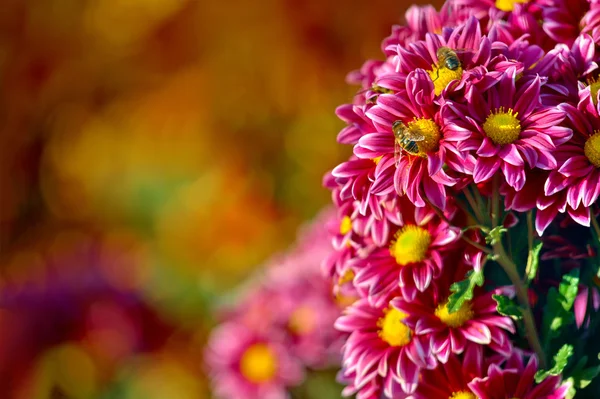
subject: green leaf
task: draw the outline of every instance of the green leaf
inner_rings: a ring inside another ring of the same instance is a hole
[[[595,378],[600,374],[600,365],[593,366],[586,368],[588,361],[588,356],[584,355],[579,359],[576,365],[572,368],[570,372],[572,381],[575,388],[579,389],[583,389],[587,387],[592,381]]]
[[[490,245],[494,245],[501,242],[503,234],[508,231],[505,227],[501,226],[497,226],[489,231],[489,232],[485,237],[486,243]]]
[[[521,319],[522,317],[522,311],[520,307],[512,300],[506,296],[502,295],[497,295],[492,295],[493,299],[498,303],[496,308],[499,313],[505,316],[508,316],[516,320]]]
[[[600,364],[599,366],[591,367],[584,370],[581,373],[577,375],[576,384],[577,388],[583,389],[589,385],[595,377],[596,378],[600,373]]]
[[[564,344],[559,350],[554,357],[554,364],[552,368],[548,370],[539,370],[535,375],[535,379],[538,384],[547,377],[551,375],[556,376],[561,374],[567,365],[570,358],[573,354],[573,346],[569,344]]]
[[[562,296],[561,303],[565,311],[569,311],[573,305],[578,292],[579,278],[579,269],[572,269],[569,273],[564,275],[561,282],[559,286],[559,292]]]
[[[465,280],[453,283],[450,288],[451,294],[448,300],[447,308],[449,313],[457,312],[461,307],[465,301],[473,299],[473,291],[476,286],[482,286],[484,281],[483,270],[478,271],[472,270],[467,273]]]
[[[529,252],[526,268],[527,276],[527,280],[530,281],[534,280],[537,275],[537,272],[539,264],[539,255],[543,245],[542,241],[536,240],[533,245],[533,246]]]
[[[571,325],[575,320],[573,312],[571,311],[578,291],[579,273],[579,269],[575,269],[564,275],[558,289],[551,287],[548,292],[546,306],[544,310],[543,325],[542,331],[546,331],[544,342],[546,346],[551,339],[557,338],[566,326]]]

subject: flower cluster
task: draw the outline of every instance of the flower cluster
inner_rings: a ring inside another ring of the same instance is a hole
[[[383,41],[384,60],[370,60],[348,76],[348,82],[362,86],[351,104],[339,106],[336,114],[347,124],[339,134],[337,142],[353,146],[353,155],[326,175],[323,184],[331,190],[337,215],[326,223],[334,249],[324,260],[323,271],[333,284],[333,290],[350,304],[334,324],[338,330],[347,334],[339,379],[346,385],[344,395],[356,394],[359,399],[392,398],[464,399],[487,398],[537,398],[598,397],[600,382],[591,380],[600,372],[598,344],[590,340],[598,330],[600,228],[596,219],[600,189],[600,108],[598,99],[600,70],[595,49],[600,43],[596,1],[528,0],[448,0],[438,13],[432,6],[409,8],[404,26],[393,26],[392,34]]]
[[[331,250],[324,227],[325,223],[322,217],[303,231],[296,247],[288,253],[273,258],[265,270],[253,280],[233,306],[227,306],[223,311],[223,320],[213,331],[209,340],[206,358],[216,395],[221,398],[267,399],[288,398],[287,390],[303,382],[307,369],[321,369],[339,364],[339,354],[344,336],[335,330],[333,325],[340,312],[341,307],[331,292],[331,286],[321,273],[319,259],[323,259]],[[331,218],[325,212],[324,217]]]

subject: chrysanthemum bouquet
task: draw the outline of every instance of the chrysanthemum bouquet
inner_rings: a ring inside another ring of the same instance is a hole
[[[406,26],[395,26],[383,43],[384,61],[367,61],[348,81],[362,86],[352,103],[338,107],[337,115],[348,124],[338,135],[339,143],[353,145],[353,155],[324,178],[337,210],[337,229],[333,235],[334,251],[327,258],[323,267],[334,285],[334,291],[355,300],[336,321],[335,327],[346,334],[340,378],[346,385],[344,395],[356,394],[358,398],[473,399],[533,399],[600,398],[600,342],[598,309],[600,305],[600,229],[597,219],[600,190],[600,118],[597,47],[600,43],[600,2],[583,0],[448,0],[439,12],[432,7],[412,7],[406,14]]]
[[[306,383],[308,374],[318,372],[322,369],[339,365],[343,334],[334,329],[334,323],[343,306],[331,293],[331,286],[321,273],[320,261],[332,251],[325,225],[334,218],[334,213],[330,210],[304,229],[295,248],[284,254],[274,257],[265,269],[255,276],[235,299],[232,304],[225,306],[221,313],[222,317],[221,323],[212,333],[208,343],[206,358],[217,397],[227,399],[283,399],[288,397],[288,391]]]
[[[340,381],[346,386],[342,394],[363,399],[396,398],[431,399],[529,399],[600,398],[600,244],[598,197],[600,193],[600,70],[595,48],[600,44],[600,2],[587,0],[448,0],[439,12],[430,6],[409,8],[404,26],[395,26],[383,43],[384,61],[368,60],[348,81],[361,86],[353,102],[339,107],[336,114],[348,124],[338,135],[339,143],[353,145],[353,155],[326,175],[323,183],[331,190],[336,211],[316,221],[330,233],[315,228],[307,241],[285,258],[279,259],[273,273],[243,303],[244,312],[234,312],[213,335],[208,354],[218,392],[227,398],[286,398],[285,388],[301,380],[301,366],[319,365],[343,341]],[[316,276],[314,266],[321,261],[327,284]],[[339,336],[325,328],[334,324]]]

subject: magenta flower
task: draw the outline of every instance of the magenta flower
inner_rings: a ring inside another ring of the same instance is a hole
[[[563,263],[569,259],[578,263],[579,261],[587,258],[591,258],[595,256],[595,249],[588,243],[584,245],[580,242],[571,242],[567,237],[558,235],[552,235],[544,238],[544,247],[545,251],[541,257],[542,260],[557,259],[563,259]]]
[[[355,383],[356,379],[356,370],[349,372],[342,368],[338,374],[337,381],[345,385],[344,389],[342,391],[342,396],[347,397],[355,395],[356,399],[378,399],[383,397],[382,394],[383,390],[381,377],[377,377],[365,382],[358,388]]]
[[[343,354],[343,367],[347,378],[353,376],[352,386],[355,391],[360,392],[364,389],[371,391],[374,385],[382,387],[384,392],[390,397],[394,385],[399,384],[405,392],[412,392],[417,386],[420,368],[431,368],[435,366],[435,360],[429,353],[428,343],[421,337],[415,334],[404,322],[408,315],[387,304],[381,307],[372,307],[366,299],[361,299],[344,310],[344,314],[335,322],[335,327],[339,330],[350,334],[344,347]]]
[[[223,398],[272,399],[288,399],[286,388],[300,383],[303,378],[303,371],[301,365],[290,354],[285,346],[279,341],[258,334],[240,324],[231,322],[223,324],[213,331],[208,344],[206,359],[209,366],[215,393]]]
[[[444,130],[438,106],[434,103],[435,89],[430,77],[425,71],[417,70],[408,75],[406,82],[406,90],[393,95],[384,94],[379,97],[376,105],[366,113],[382,131],[363,135],[355,148],[355,153],[358,157],[371,159],[381,157],[374,174],[374,180],[370,191],[376,195],[383,195],[394,191],[401,195],[406,195],[415,206],[422,207],[426,205],[425,198],[441,209],[446,209],[446,187],[454,186],[459,180],[449,175],[443,167],[445,163],[454,170],[470,174],[473,163],[470,158],[465,158],[457,148],[457,143],[462,137],[449,131]],[[425,140],[419,143],[419,154],[414,154],[402,150],[398,163],[395,158],[395,138],[391,126],[397,121],[401,121],[410,129],[415,129],[425,136]]]
[[[318,290],[310,286],[311,282],[307,281],[303,284],[299,284],[292,290],[288,290],[283,298],[272,297],[271,301],[279,300],[278,306],[286,318],[285,329],[289,337],[287,345],[291,353],[306,365],[315,368],[339,364],[343,335],[334,329],[333,325],[340,313],[340,308],[331,295],[329,285],[321,284]],[[318,276],[314,276],[312,283],[319,282]]]
[[[367,298],[375,306],[380,306],[388,301],[393,292],[399,289],[404,297],[410,300],[428,288],[434,278],[439,277],[446,262],[451,262],[454,258],[462,256],[462,252],[456,248],[460,235],[460,230],[439,219],[430,208],[412,208],[407,207],[402,211],[403,219],[401,224],[393,227],[398,230],[387,246],[375,249],[364,256],[358,256],[349,261],[351,267],[356,273],[354,283],[361,295]]]
[[[358,105],[348,104],[344,105],[340,106],[336,109],[336,115],[343,121],[348,124],[346,127],[341,130],[337,137],[338,142],[342,144],[356,144],[362,135],[375,129],[369,118],[367,118],[362,107]]]
[[[543,27],[548,36],[557,42],[571,46],[578,36],[580,32],[581,21],[585,16],[590,8],[590,2],[586,0],[545,0],[545,4],[543,4]]]
[[[581,21],[581,33],[586,33],[592,36],[593,40],[597,43],[600,42],[600,3],[593,1],[589,5],[590,8],[582,18]]]
[[[539,170],[531,170],[528,174],[529,177],[520,191],[517,191],[513,188],[505,184],[501,187],[500,191],[505,197],[505,208],[520,212],[525,212],[537,208],[535,223],[535,227],[538,235],[542,236],[547,227],[562,214],[568,216],[568,219],[583,225],[589,225],[590,221],[590,210],[581,204],[577,209],[570,208],[567,203],[567,191],[560,191],[550,195],[544,195],[544,186],[550,173],[551,172]]]
[[[548,7],[553,2],[550,0],[448,0],[449,6],[453,14],[457,14],[456,21],[460,22],[472,15],[481,21],[481,25],[489,30],[496,29],[498,40],[510,44],[526,33],[530,42],[548,49],[552,48],[555,42],[548,37],[538,22],[542,19],[542,10]]]
[[[425,40],[427,34],[432,33],[441,34],[443,26],[449,26],[448,22],[453,16],[446,3],[439,12],[431,5],[420,6],[416,5],[409,7],[405,14],[406,25],[393,25],[392,32],[382,43],[382,49],[387,56],[392,56],[395,52],[386,50],[395,45],[406,46],[411,43],[421,40]]]
[[[477,155],[473,175],[474,182],[479,183],[489,180],[498,173],[508,185],[518,191],[522,189],[526,181],[526,167],[548,170],[556,169],[557,163],[553,154],[557,146],[569,140],[572,134],[571,130],[562,126],[557,126],[565,117],[565,112],[555,107],[542,105],[540,98],[543,82],[540,76],[516,79],[516,70],[511,67],[500,76],[497,83],[486,90],[479,90],[476,85],[470,86],[465,96],[469,101],[468,105],[452,102],[448,102],[445,108],[449,129],[462,133],[466,131],[470,132],[469,137],[461,142],[459,149],[466,151],[473,151]]]
[[[473,299],[464,303],[459,310],[450,314],[447,307],[447,299],[451,282],[447,278],[436,281],[436,288],[419,295],[412,301],[397,297],[391,304],[407,314],[406,323],[417,335],[426,335],[430,341],[432,352],[440,362],[446,363],[452,353],[461,354],[469,344],[485,345],[490,349],[503,355],[510,355],[512,346],[508,333],[515,333],[515,326],[509,317],[501,316],[496,309],[497,304],[492,298],[493,292],[475,292]]]
[[[534,380],[534,376],[538,369],[538,362],[536,357],[532,356],[525,367],[524,363],[523,354],[521,351],[515,351],[502,367],[495,364],[490,365],[487,373],[487,377],[481,378],[476,378],[468,385],[479,399],[503,399],[508,398],[531,399],[565,399],[570,386],[568,382],[560,385],[560,376],[549,376],[539,384],[535,384]]]
[[[439,363],[436,368],[430,370],[422,369],[418,387],[414,393],[409,397],[412,399],[476,399],[468,385],[474,378],[483,376],[487,368],[487,362],[484,358],[483,351],[483,347],[476,345],[470,345],[461,356],[451,355],[445,364]],[[403,399],[404,395],[398,395],[393,398]]]
[[[574,302],[574,313],[577,327],[581,328],[582,326],[587,327],[589,320],[585,318],[591,313],[596,312],[600,309],[600,279],[595,275],[593,281],[594,285],[590,287],[584,286],[580,286],[577,296]],[[591,308],[588,306],[591,305]]]
[[[545,184],[545,194],[549,196],[564,190],[567,196],[563,196],[565,202],[561,203],[560,206],[568,205],[568,210],[578,210],[582,204],[585,212],[589,213],[588,208],[597,201],[600,194],[600,120],[597,97],[592,97],[590,87],[580,90],[580,100],[577,108],[566,103],[559,106],[566,114],[574,132],[573,138],[567,143],[559,147],[556,151],[558,162],[557,170],[551,172]],[[589,214],[573,220],[585,226],[589,226]]]
[[[550,105],[558,105],[564,102],[577,102],[579,98],[579,89],[587,83],[591,81],[591,87],[597,92],[600,83],[595,82],[591,74],[598,69],[598,65],[596,61],[595,44],[592,38],[587,34],[580,34],[570,47],[564,44],[558,44],[541,60],[535,66],[531,71],[544,76],[548,76],[549,80],[545,87],[548,89],[545,93],[540,93],[543,97],[543,103]]]

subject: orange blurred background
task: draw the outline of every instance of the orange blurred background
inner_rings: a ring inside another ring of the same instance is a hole
[[[323,173],[350,154],[351,149],[336,144],[335,137],[344,124],[334,116],[335,106],[350,101],[357,88],[345,85],[344,76],[368,58],[381,58],[380,43],[394,23],[399,23],[408,4],[403,1],[280,0],[213,2],[189,0],[3,0],[0,9],[0,354],[0,398],[65,398],[188,399],[210,397],[202,366],[202,350],[220,296],[250,274],[266,257],[289,246],[300,223],[314,216],[329,200],[329,193],[320,186]]]

